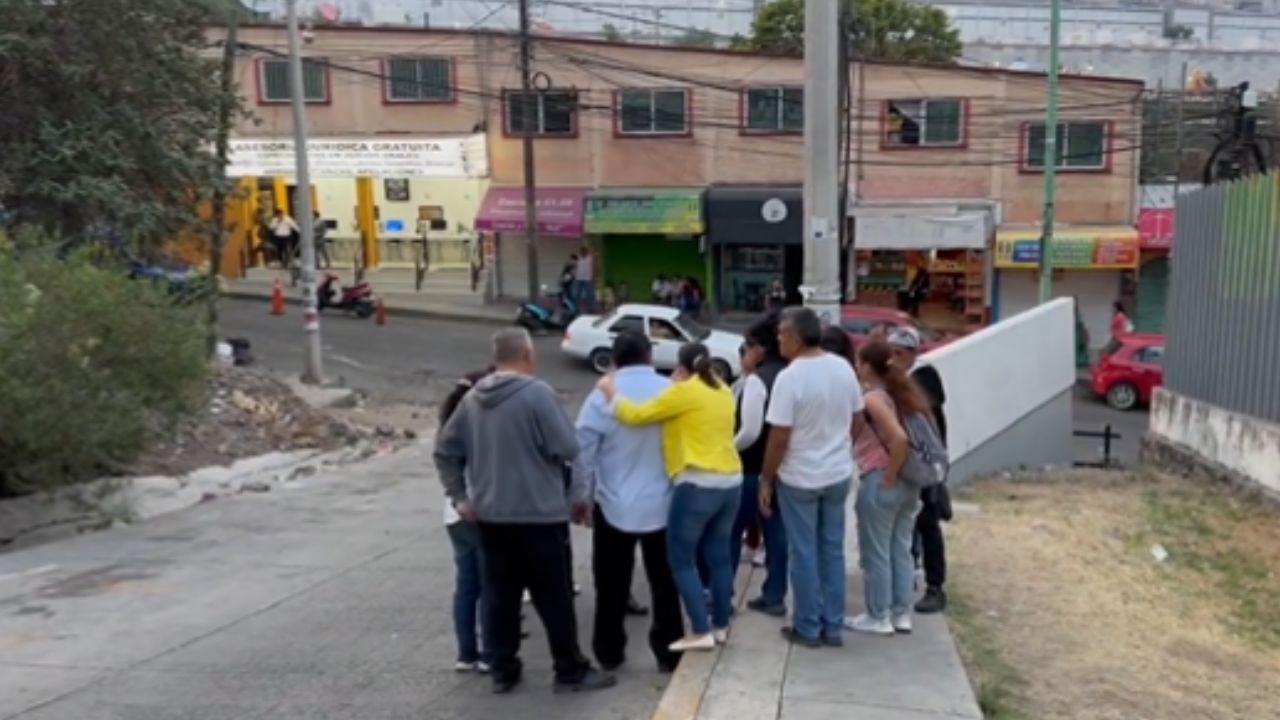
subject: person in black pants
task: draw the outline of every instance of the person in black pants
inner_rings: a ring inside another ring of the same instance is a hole
[[[946,568],[945,543],[941,523],[950,520],[952,511],[949,493],[945,484],[925,488],[921,493],[922,507],[916,518],[915,538],[913,554],[922,559],[926,583],[926,593],[914,609],[923,615],[945,611],[947,599],[944,587],[946,580]],[[947,438],[946,421],[944,411],[946,396],[940,375],[934,367],[919,363],[920,337],[915,329],[903,326],[890,333],[888,340],[894,355],[894,361],[907,370],[910,376],[924,392],[930,403],[937,428],[944,445]]]
[[[661,672],[673,672],[680,656],[668,646],[684,637],[681,607],[667,553],[666,525],[673,488],[665,470],[660,429],[656,426],[632,428],[620,426],[603,394],[596,389],[584,402],[575,427],[581,451],[574,465],[575,481],[594,488],[593,567],[597,601],[592,645],[597,659],[606,671],[620,666],[626,659],[625,617],[635,611],[630,587],[638,544],[652,595],[653,616],[648,642]],[[640,332],[623,332],[615,339],[612,350],[618,394],[640,403],[661,393],[671,382],[652,368],[650,341]]]
[[[567,551],[568,521],[585,522],[589,513],[588,488],[576,483],[566,493],[563,467],[579,453],[574,431],[552,387],[534,377],[535,355],[531,337],[523,328],[506,328],[493,335],[495,370],[463,397],[453,415],[437,435],[434,458],[445,492],[463,521],[477,522],[482,550],[492,674],[495,693],[510,693],[522,680],[522,664],[518,656],[521,642],[521,595],[526,588],[545,627],[554,662],[556,692],[594,690],[616,685],[616,677],[595,670],[580,652]]]

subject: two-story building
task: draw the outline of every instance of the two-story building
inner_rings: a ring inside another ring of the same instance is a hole
[[[534,42],[534,92],[521,92],[518,38],[504,33],[337,26],[310,32],[304,71],[316,206],[332,229],[338,255],[361,255],[371,267],[405,261],[413,240],[426,239],[434,265],[486,256],[496,295],[523,296],[528,286],[522,136],[532,132],[537,185],[537,282],[553,285],[570,255],[589,245],[599,259],[599,281],[634,299],[646,298],[657,275],[694,277],[717,309],[756,310],[775,277],[794,292],[802,273],[803,61],[792,57],[543,37]],[[866,63],[849,67],[852,108],[846,126],[848,207],[844,254],[848,296],[888,304],[922,269],[928,271],[925,317],[956,326],[1014,312],[1034,303],[1036,250],[1042,204],[1044,77],[1006,70]],[[1058,293],[1080,296],[1094,337],[1105,338],[1106,306],[1122,292],[1122,275],[1137,266],[1135,187],[1139,139],[1138,82],[1073,76],[1062,78],[1056,206]],[[261,207],[290,202],[292,149],[283,27],[242,27],[237,79],[254,114],[236,128],[232,172],[258,188]]]

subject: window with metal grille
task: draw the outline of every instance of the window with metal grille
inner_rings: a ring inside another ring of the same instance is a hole
[[[743,129],[748,132],[769,133],[801,133],[804,127],[804,92],[802,88],[775,87],[771,88],[753,88],[746,91]]]
[[[506,132],[511,135],[522,135],[529,131],[538,136],[573,136],[577,131],[577,94],[571,91],[524,92],[514,91],[506,94],[504,104]]]
[[[627,89],[618,92],[618,133],[625,135],[682,135],[690,132],[689,103],[689,91],[684,89]]]
[[[289,102],[291,98],[288,61],[283,59],[270,59],[260,61],[261,100],[266,103],[280,103]],[[307,103],[318,103],[329,102],[328,66],[321,59],[303,58],[303,78],[304,98]]]
[[[1104,170],[1107,166],[1107,147],[1108,125],[1105,121],[1072,121],[1057,124],[1056,168],[1066,170]],[[1028,124],[1026,129],[1024,169],[1041,170],[1045,167],[1045,124]]]
[[[454,99],[452,62],[450,58],[432,57],[400,57],[387,59],[385,84],[387,100],[393,102],[448,102]]]
[[[915,147],[954,147],[964,144],[964,101],[957,99],[923,99],[919,100],[892,100],[886,102],[884,117],[884,145],[888,147],[910,148]]]

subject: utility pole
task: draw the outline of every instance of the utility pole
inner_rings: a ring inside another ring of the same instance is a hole
[[[234,94],[234,66],[237,47],[238,12],[232,10],[229,14],[223,49],[220,83],[220,98],[218,124],[215,142],[215,155],[218,172],[211,199],[211,217],[209,257],[210,269],[210,282],[214,284],[209,290],[208,318],[210,351],[216,343],[218,315],[217,306],[220,295],[216,287],[220,271],[225,241],[225,216],[228,178],[225,173],[228,163],[230,126],[236,102]]]
[[[304,328],[307,339],[307,350],[304,370],[302,378],[304,382],[316,384],[323,383],[322,350],[316,292],[315,265],[314,222],[311,203],[311,188],[307,147],[307,132],[305,102],[305,92],[298,11],[298,0],[287,0],[287,16],[290,84],[296,166],[295,219],[299,227],[301,252],[301,272],[303,288]]]
[[[1044,175],[1044,194],[1043,225],[1039,251],[1039,303],[1047,303],[1052,297],[1052,249],[1055,213],[1054,208],[1057,152],[1059,55],[1061,14],[1061,0],[1050,0],[1050,34],[1049,65],[1047,74],[1044,155],[1043,169]]]
[[[840,301],[838,223],[845,222],[844,213],[838,201],[840,195],[838,178],[840,73],[849,71],[839,66],[838,40],[841,29],[839,3],[829,0],[805,0],[804,53],[805,75],[804,102],[806,171],[804,189],[804,280],[800,289],[806,303],[826,322],[838,322]]]
[[[1184,118],[1185,100],[1187,92],[1187,82],[1188,64],[1185,60],[1182,64],[1177,108],[1176,133],[1175,145],[1176,163],[1174,171],[1173,190],[1173,196],[1175,209],[1180,190],[1183,155],[1184,130],[1183,126]]]
[[[536,179],[534,148],[534,135],[540,114],[539,110],[543,99],[540,92],[535,92],[532,79],[532,43],[529,13],[529,0],[520,0],[519,7],[520,35],[520,65],[523,101],[521,105],[523,128],[522,139],[527,255],[528,293],[530,301],[536,302],[539,296],[538,250],[537,245],[538,229],[537,224]]]

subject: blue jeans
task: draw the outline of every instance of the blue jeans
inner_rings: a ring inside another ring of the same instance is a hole
[[[490,660],[486,638],[478,642],[476,638],[484,636],[484,613],[477,611],[484,601],[482,578],[483,561],[478,528],[474,523],[462,521],[446,527],[453,548],[456,574],[452,611],[459,661],[471,663]]]
[[[851,481],[847,479],[819,489],[801,489],[780,482],[777,486],[778,503],[783,517],[789,549],[789,557],[793,595],[793,630],[799,637],[817,640],[820,636],[839,637],[843,631],[846,589],[846,575],[844,554],[845,506]]]
[[[766,519],[760,517],[758,497],[759,475],[747,474],[744,478],[739,509],[730,538],[730,562],[736,573],[741,559],[742,541],[745,533],[754,524],[760,521],[763,541],[766,554],[766,578],[761,591],[761,597],[767,605],[779,605],[784,602],[787,588],[787,542],[782,517],[777,507],[777,499],[775,494],[772,515]]]
[[[707,489],[684,482],[675,486],[669,513],[667,549],[671,570],[693,633],[700,635],[728,627],[734,569],[730,564],[729,541],[741,494],[741,488]],[[697,566],[700,552],[704,557],[709,571],[712,601],[712,615],[708,619],[707,606]]]
[[[867,614],[877,620],[889,619],[890,614],[899,615],[909,613],[913,597],[914,562],[911,552],[918,492],[900,481],[890,488],[883,487],[884,472],[878,469],[863,476],[855,506],[857,518],[861,564],[864,575],[864,596]]]
[[[596,303],[594,281],[575,280],[573,284],[574,290],[573,296],[578,302],[580,311],[585,312],[592,311]]]

